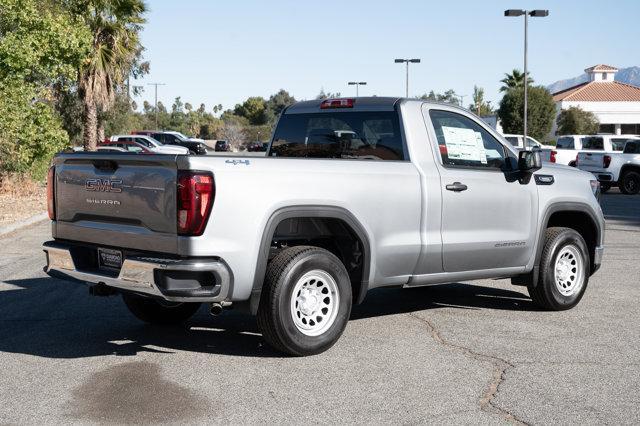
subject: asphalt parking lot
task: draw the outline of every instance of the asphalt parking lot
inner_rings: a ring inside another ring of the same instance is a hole
[[[356,308],[343,336],[332,350],[311,358],[284,358],[264,345],[253,318],[231,312],[211,318],[203,308],[186,326],[166,329],[144,325],[129,314],[118,297],[102,298],[90,297],[86,287],[49,278],[42,271],[44,257],[39,245],[50,236],[48,222],[0,238],[0,423],[184,423],[188,422],[229,423],[505,423],[640,424],[640,196],[624,196],[615,191],[604,196],[603,208],[608,218],[603,267],[591,280],[581,305],[569,312],[541,312],[532,305],[524,288],[511,286],[507,279],[409,289],[388,289],[371,292],[364,304]]]

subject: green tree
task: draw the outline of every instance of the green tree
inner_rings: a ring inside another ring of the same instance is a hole
[[[472,97],[473,103],[469,105],[469,110],[470,110],[479,116],[487,116],[493,114],[493,110],[491,106],[489,101],[484,101],[484,89],[474,85],[474,91]]]
[[[533,86],[528,89],[528,134],[539,140],[544,140],[551,130],[555,114],[555,104],[551,95],[547,89],[541,86]],[[504,132],[509,133],[519,134],[523,132],[524,99],[524,88],[509,89],[500,102],[498,113]]]
[[[500,89],[501,92],[504,92],[510,89],[519,88],[524,86],[524,73],[517,69],[513,69],[511,74],[505,73],[505,78],[499,81],[504,84]],[[528,75],[528,81],[529,85],[533,84],[534,80]]]
[[[238,116],[246,118],[251,124],[256,125],[264,124],[267,122],[266,105],[266,101],[261,97],[249,97],[244,103],[236,105],[234,109],[234,114]]]
[[[320,100],[332,98],[338,98],[342,97],[340,92],[333,93],[329,92],[325,92],[323,88],[322,87],[319,93],[316,97],[317,100]]]
[[[453,89],[449,89],[443,93],[437,93],[432,90],[427,94],[426,93],[419,97],[419,99],[441,102],[456,105],[460,105],[460,101],[458,96]]]
[[[70,8],[91,31],[92,39],[91,51],[79,68],[78,77],[78,92],[83,104],[84,111],[83,122],[83,138],[85,149],[95,150],[97,143],[99,110],[108,111],[114,103],[117,87],[126,81],[140,54],[141,48],[139,34],[145,21],[143,16],[147,8],[142,0],[69,0]]]
[[[0,172],[28,173],[39,179],[45,174],[51,156],[69,144],[68,134],[63,130],[60,117],[55,108],[55,85],[62,86],[65,81],[73,81],[76,77],[76,70],[89,50],[91,34],[57,3],[45,0],[0,0]]]
[[[599,122],[595,115],[591,112],[582,110],[581,107],[573,106],[561,111],[557,118],[557,135],[576,134],[596,134],[599,128]]]
[[[266,102],[266,108],[267,122],[271,122],[280,115],[281,112],[288,106],[296,102],[295,98],[289,94],[286,90],[281,89],[275,94],[271,95],[269,99]]]

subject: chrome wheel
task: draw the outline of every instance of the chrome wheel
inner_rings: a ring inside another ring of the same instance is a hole
[[[308,336],[319,336],[329,329],[334,322],[337,315],[339,303],[339,295],[337,283],[331,275],[321,270],[312,270],[303,275],[296,284],[293,290],[291,300],[291,314],[296,328],[302,333]]]
[[[554,272],[555,283],[558,290],[563,296],[571,296],[579,292],[583,286],[585,270],[584,269],[584,261],[578,248],[573,245],[567,245],[561,249],[556,258]]]

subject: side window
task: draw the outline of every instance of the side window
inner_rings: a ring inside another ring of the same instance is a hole
[[[132,143],[128,144],[127,144],[126,148],[129,152],[133,152],[138,153],[142,151],[142,148]]]
[[[625,144],[623,153],[628,154],[639,154],[640,152],[640,141],[629,140],[626,144]]]
[[[566,149],[570,150],[574,149],[574,141],[573,137],[562,137],[557,140],[556,149]]]
[[[443,110],[430,110],[429,112],[435,131],[443,164],[449,166],[475,167],[500,169],[504,167],[506,162],[506,155],[505,150],[501,143],[475,121],[463,115]]]
[[[163,134],[164,139],[163,143],[170,144],[175,143],[176,139],[177,138],[173,135],[169,134]]]
[[[149,147],[151,146],[151,143],[146,140],[147,139],[141,138],[135,138],[134,141],[144,146]]]
[[[614,151],[623,151],[624,147],[626,143],[629,139],[621,138],[613,138],[611,139],[612,149]]]
[[[513,145],[511,146],[518,147],[519,144],[518,137],[513,136],[509,136],[504,138]]]
[[[539,144],[531,138],[527,137],[527,148],[530,148],[539,147]]]
[[[589,150],[604,150],[604,141],[602,137],[584,137],[586,138],[582,138],[582,149]]]

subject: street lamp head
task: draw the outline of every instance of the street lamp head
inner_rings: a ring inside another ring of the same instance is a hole
[[[524,10],[514,9],[504,10],[504,16],[507,17],[516,17],[524,15],[526,13]]]
[[[368,83],[364,82],[359,82],[357,84],[361,85],[365,85]]]
[[[397,63],[402,63],[407,61],[404,59],[395,59],[394,62]]]
[[[355,85],[358,83],[354,82],[348,82],[348,85]]]
[[[534,10],[529,12],[529,15],[533,17],[546,17],[549,15],[549,11],[547,10]]]
[[[419,63],[422,61],[419,59],[410,59],[409,62],[414,63]]]

